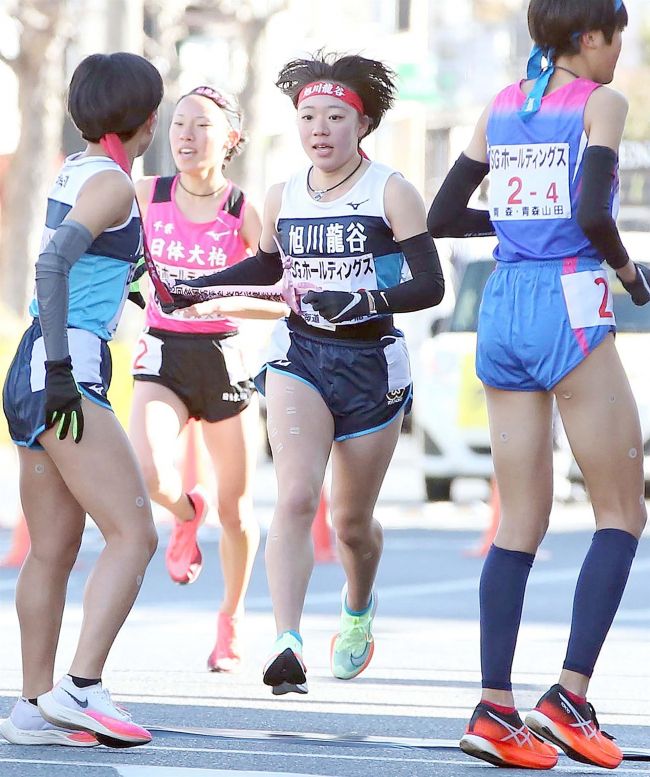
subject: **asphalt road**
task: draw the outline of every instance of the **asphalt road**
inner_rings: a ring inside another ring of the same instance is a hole
[[[115,698],[128,706],[137,721],[155,730],[153,744],[130,750],[19,747],[0,743],[1,777],[193,777],[307,775],[350,777],[423,777],[427,775],[454,777],[494,768],[464,756],[455,746],[479,693],[477,590],[481,561],[468,555],[486,521],[486,508],[478,504],[422,506],[408,457],[398,460],[377,513],[387,527],[385,552],[380,572],[375,658],[365,674],[348,684],[331,678],[328,667],[329,640],[336,628],[342,572],[338,564],[318,565],[311,583],[303,625],[310,691],[307,696],[273,697],[261,681],[261,667],[275,636],[261,552],[258,556],[247,604],[245,665],[239,675],[208,674],[204,664],[213,644],[217,606],[222,586],[218,563],[218,528],[208,525],[201,534],[206,569],[196,583],[188,587],[174,586],[166,577],[163,555],[169,526],[161,521],[161,548],[151,565],[139,600],[111,654],[103,679]],[[556,679],[565,649],[574,583],[591,536],[588,505],[556,506],[551,529],[530,578],[514,674],[519,705],[526,711]],[[623,749],[650,748],[650,612],[649,602],[650,540],[642,541],[620,612],[600,660],[590,694],[604,729],[616,735]],[[13,598],[16,571],[0,569],[0,718],[8,713],[20,689],[19,641]],[[92,526],[86,533],[78,565],[72,576],[59,654],[59,670],[63,674],[72,655],[80,621],[83,584],[102,543]],[[260,470],[259,518],[267,524],[270,510],[268,465]],[[599,771],[561,758],[556,772],[593,775]],[[625,761],[617,772],[650,775],[650,762]],[[9,543],[9,530],[0,530],[0,554]]]

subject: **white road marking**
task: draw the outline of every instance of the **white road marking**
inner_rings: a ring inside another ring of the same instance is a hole
[[[286,773],[232,770],[226,771],[187,767],[163,767],[150,765],[134,766],[126,766],[122,763],[97,761],[94,757],[87,761],[21,759],[0,758],[0,763],[68,766],[113,768],[124,777],[188,777],[222,777],[226,775],[241,777],[320,777],[314,774]],[[456,766],[462,764],[464,768],[488,768],[482,763],[467,760],[460,752],[457,759],[430,757],[426,758],[366,756],[356,755],[291,752],[256,750],[246,750],[211,748],[198,748],[162,747],[149,745],[139,751],[142,755],[147,751],[202,753],[211,754],[261,756],[268,758],[275,757],[284,759],[293,758],[309,758],[322,760],[391,762],[434,765],[434,764]],[[565,772],[573,774],[593,774],[592,768],[569,763],[554,767],[554,772]],[[617,774],[650,775],[650,767],[633,768],[617,767]]]
[[[479,583],[479,577],[471,577],[417,584],[400,585],[380,587],[379,591],[381,600],[399,599],[469,591],[478,591]],[[552,571],[545,571],[533,568],[527,584],[528,588],[556,583],[564,583],[568,581],[577,581],[579,570],[576,566]],[[323,592],[308,594],[307,599],[307,605],[314,604],[328,604],[340,602],[340,592]],[[269,608],[273,605],[269,596],[263,597],[252,597],[247,600],[247,606],[253,608]],[[650,570],[650,558],[637,560],[632,566],[631,575]]]

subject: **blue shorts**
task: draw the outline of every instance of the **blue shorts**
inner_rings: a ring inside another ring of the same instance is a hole
[[[10,436],[16,444],[42,451],[42,447],[36,440],[45,429],[45,350],[39,322],[35,319],[23,336],[7,374],[3,390],[3,409],[8,422]],[[87,330],[69,328],[68,333],[68,343],[73,365],[73,373],[82,394],[101,406],[112,409],[107,397],[112,371],[111,355],[107,342]]]
[[[606,270],[594,259],[572,259],[533,262],[498,262],[486,285],[479,313],[477,340],[476,371],[481,382],[498,389],[518,391],[548,391],[577,366],[615,329],[611,291],[608,285]]]
[[[341,340],[308,334],[291,328],[285,319],[278,322],[274,331],[267,362],[255,379],[258,390],[263,394],[267,370],[285,374],[303,382],[320,394],[334,419],[334,440],[340,441],[375,432],[387,426],[403,412],[409,413],[412,401],[412,387],[408,354],[403,334],[397,329],[375,341]]]

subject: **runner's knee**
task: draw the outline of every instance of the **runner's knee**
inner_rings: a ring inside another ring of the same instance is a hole
[[[30,548],[30,558],[42,564],[68,571],[72,568],[77,558],[82,539],[82,530],[65,536],[51,534],[43,541],[36,541],[32,540]]]
[[[349,511],[333,510],[332,519],[338,541],[349,548],[361,547],[367,544],[371,530],[369,518]]]
[[[293,521],[299,520],[310,526],[315,516],[319,501],[320,494],[310,488],[296,484],[281,494],[278,499],[278,503],[276,515],[281,516],[285,516]]]

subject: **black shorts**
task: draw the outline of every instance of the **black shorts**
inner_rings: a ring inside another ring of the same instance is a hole
[[[255,388],[243,357],[238,333],[214,334],[189,334],[150,329],[142,333],[135,348],[132,372],[136,381],[148,381],[160,384],[170,389],[184,402],[190,417],[211,422],[217,422],[241,413],[248,405]]]

